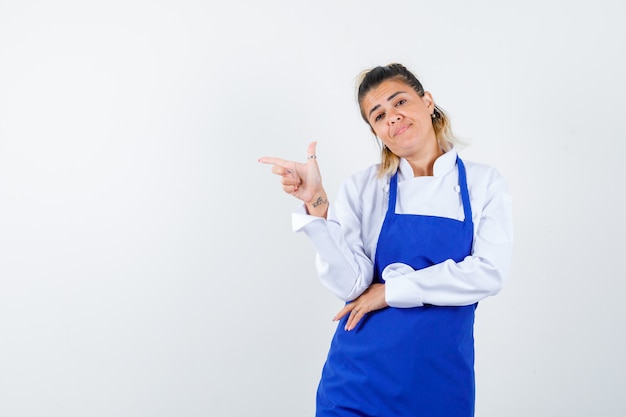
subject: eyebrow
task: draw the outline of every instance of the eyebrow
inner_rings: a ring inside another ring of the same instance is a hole
[[[390,101],[399,94],[406,93],[403,91],[398,91],[396,92],[387,98],[387,101]],[[380,107],[380,105],[378,104],[372,108],[368,114],[368,118],[370,117],[372,113]]]

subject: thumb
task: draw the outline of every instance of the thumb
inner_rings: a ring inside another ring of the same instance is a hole
[[[307,161],[310,159],[316,159],[316,147],[317,143],[315,140],[308,145],[307,152]]]

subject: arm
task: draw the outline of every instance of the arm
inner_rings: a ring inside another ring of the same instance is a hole
[[[419,270],[414,270],[406,264],[390,264],[383,272],[383,277],[386,281],[386,300],[389,305],[395,307],[416,307],[426,304],[457,306],[473,304],[488,296],[493,295],[500,291],[509,269],[513,236],[511,214],[511,200],[503,178],[493,169],[490,178],[480,196],[482,206],[472,207],[476,214],[480,213],[478,218],[474,220],[475,232],[472,254],[459,263],[450,260]]]
[[[335,204],[329,208],[327,220],[314,219],[301,209],[293,214],[294,231],[303,231],[311,241],[316,250],[316,266],[322,284],[343,301],[351,301],[363,293],[371,284],[373,277],[373,261],[367,253],[362,237],[363,225],[360,195],[358,188],[351,179],[343,183]]]
[[[343,301],[354,299],[366,290],[371,283],[373,274],[373,263],[365,253],[361,237],[361,223],[359,193],[353,183],[343,186],[337,206],[339,213],[335,212],[329,205],[326,193],[322,185],[321,176],[315,156],[316,142],[309,144],[307,163],[299,163],[271,157],[260,158],[259,162],[273,165],[272,172],[281,177],[281,183],[285,192],[301,200],[304,204],[294,215],[294,231],[303,231],[309,237],[317,251],[316,262],[321,282]]]

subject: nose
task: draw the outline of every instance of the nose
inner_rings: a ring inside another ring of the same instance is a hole
[[[390,124],[393,124],[401,119],[401,115],[394,110],[390,111],[388,119],[388,120]]]

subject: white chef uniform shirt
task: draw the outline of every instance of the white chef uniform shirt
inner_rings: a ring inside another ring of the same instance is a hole
[[[383,270],[386,302],[390,307],[418,307],[424,304],[456,306],[472,304],[499,291],[509,270],[513,232],[510,197],[504,179],[493,167],[464,160],[474,226],[474,237],[472,253],[460,262],[449,260],[417,271],[403,263],[392,263]],[[330,205],[326,219],[308,215],[304,204],[292,214],[293,231],[304,231],[317,250],[316,265],[321,282],[341,299],[347,301],[355,299],[371,285],[374,273],[374,261],[377,242],[388,206],[389,176],[377,177],[378,164],[350,177],[341,187],[334,205]],[[401,159],[399,167],[396,213],[438,216],[462,220],[464,216],[456,166],[457,151],[453,149],[436,159],[432,176],[414,176],[412,168],[405,159]]]

